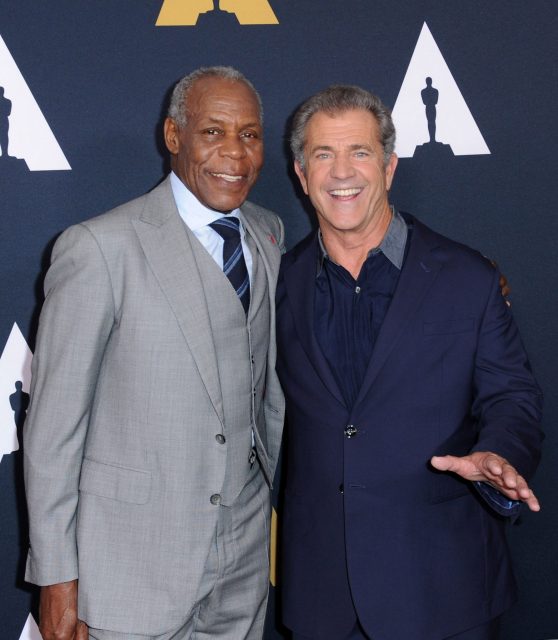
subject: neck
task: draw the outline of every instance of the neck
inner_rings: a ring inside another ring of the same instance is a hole
[[[380,218],[362,230],[341,230],[320,225],[323,242],[329,256],[333,261],[342,266],[356,279],[370,251],[380,245],[387,231],[392,218],[391,208],[387,205]]]

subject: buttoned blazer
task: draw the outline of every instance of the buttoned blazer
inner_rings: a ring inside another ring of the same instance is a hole
[[[513,602],[516,592],[504,531],[506,522],[480,498],[473,484],[434,470],[428,463],[433,454],[463,455],[475,450],[491,450],[507,458],[527,479],[531,477],[539,458],[541,396],[532,374],[513,318],[501,295],[496,270],[480,254],[433,232],[413,217],[405,217],[412,228],[408,252],[391,305],[381,329],[355,406],[349,411],[314,333],[313,300],[319,253],[315,234],[284,256],[277,289],[278,373],[285,393],[287,412],[286,488],[283,521],[283,603],[285,624],[305,636],[329,638],[344,637],[354,623],[354,606],[365,629],[376,639],[438,640],[494,618]],[[348,425],[355,435],[345,436]]]
[[[25,427],[25,479],[30,518],[30,545],[26,579],[41,586],[79,578],[79,614],[90,626],[122,632],[156,635],[181,625],[194,602],[214,533],[218,509],[210,499],[224,484],[227,445],[217,441],[215,435],[223,432],[223,405],[215,351],[202,280],[191,248],[196,239],[179,217],[168,178],[150,193],[99,217],[69,228],[58,238],[45,282],[46,298],[41,315],[33,367],[31,403]],[[254,242],[267,276],[271,311],[264,407],[267,450],[258,452],[265,476],[272,479],[278,454],[283,420],[283,398],[275,372],[274,297],[284,231],[278,216],[247,201],[241,209],[243,221]]]

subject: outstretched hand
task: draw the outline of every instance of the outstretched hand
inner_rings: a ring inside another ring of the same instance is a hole
[[[455,473],[465,479],[471,481],[487,482],[510,499],[525,502],[530,510],[536,512],[540,510],[540,505],[538,500],[524,478],[502,456],[489,452],[476,452],[462,457],[448,455],[444,456],[432,456],[431,461],[432,466],[439,471],[447,471]]]

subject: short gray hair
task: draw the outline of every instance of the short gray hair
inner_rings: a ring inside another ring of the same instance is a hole
[[[368,111],[374,116],[379,126],[380,138],[384,154],[384,163],[386,167],[394,151],[396,134],[390,111],[377,96],[357,86],[351,85],[331,85],[331,86],[315,94],[306,100],[297,110],[293,118],[290,140],[291,150],[295,159],[303,170],[305,166],[304,155],[304,149],[306,141],[306,132],[309,120],[317,113],[324,112],[332,116],[347,111],[356,109]]]
[[[229,66],[214,66],[210,67],[202,67],[194,71],[180,79],[175,86],[172,93],[167,115],[175,121],[181,128],[185,126],[187,122],[187,111],[186,106],[188,97],[195,83],[199,80],[210,77],[226,79],[231,81],[244,83],[253,93],[257,101],[259,109],[260,123],[263,121],[263,108],[260,96],[251,82],[239,71]]]

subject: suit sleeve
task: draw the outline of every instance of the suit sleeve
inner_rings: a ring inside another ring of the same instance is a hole
[[[26,580],[42,586],[78,578],[76,539],[76,522],[79,479],[93,396],[104,351],[114,320],[114,300],[108,269],[96,240],[84,225],[70,227],[59,239],[54,247],[52,263],[45,280],[45,302],[41,313],[36,349],[32,364],[31,402],[24,430],[24,470],[30,529],[30,547],[27,561]]]
[[[542,393],[534,377],[516,325],[509,308],[502,297],[498,281],[499,275],[495,269],[486,307],[480,327],[475,364],[473,413],[479,418],[480,427],[479,438],[474,451],[490,451],[505,457],[527,480],[533,475],[540,458],[540,447],[543,437],[540,425],[542,406]]]

